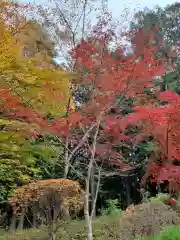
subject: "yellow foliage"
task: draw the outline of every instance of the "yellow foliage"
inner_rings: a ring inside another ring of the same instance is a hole
[[[37,111],[44,114],[61,115],[65,114],[67,102],[70,97],[69,85],[70,74],[66,73],[61,70],[54,67],[50,63],[51,59],[49,57],[43,57],[43,54],[33,56],[32,58],[27,58],[23,56],[23,50],[26,45],[26,41],[22,41],[21,35],[19,30],[18,34],[14,35],[11,33],[15,32],[0,18],[0,33],[1,37],[0,42],[0,88],[11,88],[15,96],[21,97],[21,100],[26,106],[31,107]],[[71,101],[71,106],[73,109],[73,104]],[[24,29],[20,30],[23,31]]]

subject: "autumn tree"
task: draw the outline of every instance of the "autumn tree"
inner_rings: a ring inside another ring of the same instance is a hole
[[[153,84],[152,80],[157,74],[162,75],[164,66],[163,61],[155,58],[156,47],[153,47],[152,44],[145,41],[145,46],[140,51],[133,55],[124,56],[122,46],[117,46],[116,57],[112,54],[109,46],[113,38],[114,33],[111,28],[109,29],[108,21],[103,21],[97,25],[90,38],[85,39],[79,44],[71,52],[72,59],[76,62],[76,68],[83,83],[89,84],[90,90],[90,99],[80,108],[79,112],[75,112],[64,118],[57,118],[52,125],[52,131],[61,133],[62,136],[70,138],[77,143],[70,153],[68,159],[70,167],[72,166],[72,161],[73,156],[80,147],[86,147],[89,152],[89,158],[85,164],[84,178],[85,184],[85,214],[88,231],[88,240],[92,239],[92,220],[96,203],[102,171],[102,163],[107,162],[118,165],[121,170],[126,168],[129,172],[134,166],[126,162],[121,153],[114,150],[114,145],[124,145],[127,141],[131,141],[131,135],[126,134],[126,126],[123,122],[124,117],[122,113],[125,98],[134,97],[141,97],[145,87],[149,87]],[[93,202],[91,210],[89,214],[89,201],[90,187],[91,177],[95,168],[98,173],[97,183],[95,189]],[[113,109],[117,109],[117,98],[119,102],[119,111],[114,114],[110,114]],[[77,130],[79,133],[77,136]]]
[[[162,52],[166,55],[166,65],[165,72],[167,73],[156,82],[160,81],[162,87],[161,89],[164,93],[160,95],[156,91],[156,96],[158,101],[156,106],[150,106],[145,109],[141,112],[143,119],[143,111],[145,114],[149,114],[150,119],[149,125],[144,128],[153,129],[152,134],[155,139],[155,141],[160,149],[157,154],[156,159],[162,162],[162,167],[168,158],[171,163],[178,165],[179,153],[179,146],[178,139],[175,137],[177,133],[176,130],[178,131],[178,126],[175,127],[176,123],[178,124],[178,120],[173,118],[176,113],[178,118],[179,111],[173,110],[172,103],[171,99],[174,101],[173,105],[178,107],[178,95],[173,92],[178,92],[179,86],[179,41],[178,37],[179,35],[179,31],[177,27],[179,19],[179,3],[175,3],[165,7],[164,9],[159,8],[151,10],[145,10],[138,13],[135,17],[137,21],[137,25],[132,23],[131,27],[134,29],[138,29],[140,27],[147,30],[150,28],[153,29],[154,27],[159,28],[158,33],[158,37],[162,40],[163,44]],[[164,119],[163,123],[161,122],[159,127],[154,127],[158,121],[155,117],[156,113]],[[153,162],[150,168],[153,172],[155,165],[161,171],[157,164]],[[155,183],[158,177],[158,172],[156,176],[153,177]],[[168,179],[164,171],[163,180]],[[175,177],[170,178],[172,182],[173,181],[177,182]],[[173,166],[175,172],[178,171],[178,167]],[[165,107],[158,103],[159,101],[164,103]],[[169,169],[169,173],[172,177],[172,173]],[[170,148],[169,144],[173,143]],[[172,157],[171,151],[174,152]],[[137,113],[141,113],[137,109]],[[164,129],[168,129],[167,131]],[[177,185],[175,188],[177,189]],[[147,123],[147,117],[146,120]]]
[[[84,38],[88,35],[92,28],[90,22],[91,16],[95,14],[99,16],[103,15],[107,10],[107,2],[105,1],[100,5],[99,9],[97,9],[94,1],[89,0],[81,1],[82,0],[74,1],[69,0],[65,1],[52,0],[49,6],[44,6],[36,5],[37,12],[37,16],[39,16],[39,20],[45,28],[47,28],[55,44],[58,51],[57,60],[60,60],[60,66],[69,71],[75,72],[76,65],[76,61],[72,61],[72,60],[69,54],[69,50],[75,47]],[[76,104],[80,101],[81,95],[86,97],[86,91],[81,84],[77,84],[77,81],[72,81],[70,85],[71,93]],[[68,157],[70,151],[66,150],[65,155],[65,160],[64,177],[67,177],[68,171]],[[68,115],[70,111],[69,106],[70,98],[67,103],[66,115]],[[67,137],[65,143],[66,149],[70,144],[68,138]],[[72,80],[75,80],[73,75]]]
[[[37,22],[28,21],[24,18],[22,13],[29,8],[29,5],[14,4],[5,0],[0,7],[1,28],[0,26],[1,35],[0,48],[2,53],[0,59],[1,60],[0,67],[1,76],[0,79],[0,97],[1,113],[0,124],[1,128],[0,137],[0,151],[1,171],[2,175],[1,182],[1,202],[6,201],[7,197],[12,194],[12,190],[18,185],[26,183],[34,178],[41,178],[41,170],[36,164],[37,156],[50,161],[54,159],[59,159],[63,149],[62,145],[51,141],[51,146],[46,136],[44,145],[33,138],[42,134],[42,125],[47,126],[47,121],[45,124],[45,118],[52,115],[61,116],[66,112],[67,99],[70,99],[69,84],[69,75],[61,70],[56,68],[51,64],[53,55],[49,51],[53,52],[52,43],[47,36],[42,41],[49,42],[49,47],[46,42],[38,51],[38,38],[42,39],[44,34]],[[24,47],[31,47],[31,51],[36,54],[29,56],[24,56]],[[54,96],[54,87],[62,89],[60,94]],[[37,39],[29,38],[27,36],[30,32],[35,34]],[[57,98],[62,99],[57,104]],[[47,84],[49,90],[47,94]]]
[[[169,89],[173,91],[179,89],[179,66],[179,31],[178,27],[179,21],[179,10],[180,6],[179,3],[175,3],[168,5],[164,8],[159,7],[152,9],[145,9],[140,11],[135,14],[134,19],[135,21],[131,22],[131,29],[136,30],[142,28],[148,32],[154,29],[154,27],[159,28],[158,33],[156,36],[156,39],[160,39],[163,43],[163,47],[159,51],[166,56],[168,65],[170,66],[172,64],[169,62],[173,62],[177,65],[174,70],[175,71],[171,71],[164,77],[161,80],[162,85],[164,85],[164,90]],[[172,47],[173,47],[175,51],[173,54]]]
[[[147,174],[150,176],[151,181],[157,182],[158,185],[163,181],[169,181],[169,189],[170,193],[174,190],[176,193],[179,192],[179,182],[178,178],[179,174],[179,166],[175,164],[179,162],[180,153],[179,130],[179,103],[180,99],[178,94],[170,91],[166,91],[163,93],[159,94],[158,99],[159,97],[160,103],[155,106],[150,105],[144,106],[138,106],[134,107],[135,113],[128,115],[126,119],[126,124],[136,124],[142,129],[136,136],[137,141],[141,140],[147,136],[148,134],[153,136],[158,148],[157,149],[156,158],[151,160],[149,163],[148,170]],[[145,181],[147,176],[145,175]]]

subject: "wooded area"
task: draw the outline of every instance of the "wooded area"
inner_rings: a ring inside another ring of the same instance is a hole
[[[53,1],[51,7],[41,6],[34,4],[21,4],[4,0],[0,5],[0,70],[1,74],[0,81],[0,195],[1,227],[13,231],[25,228],[35,228],[45,224],[48,228],[50,239],[55,240],[59,219],[85,218],[88,240],[93,240],[93,218],[101,215],[109,201],[115,201],[123,211],[130,205],[136,205],[144,202],[145,195],[150,199],[160,193],[167,193],[170,199],[178,200],[180,187],[180,64],[180,28],[180,3],[176,3],[165,8],[147,9],[136,13],[129,29],[123,30],[122,23],[109,12],[106,0],[96,9],[96,1],[87,0],[65,1]],[[92,14],[96,14],[97,18],[93,25],[90,21]],[[59,58],[64,59],[59,63],[54,60]]]

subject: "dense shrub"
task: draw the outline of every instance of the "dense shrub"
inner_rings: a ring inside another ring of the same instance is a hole
[[[42,180],[30,183],[20,188],[16,189],[15,196],[8,198],[8,202],[12,207],[14,214],[21,210],[21,208],[35,205],[39,205],[40,209],[48,207],[51,208],[56,206],[56,211],[59,211],[60,206],[66,207],[72,212],[77,210],[78,212],[84,205],[84,192],[81,187],[78,181],[74,181],[69,179],[65,179],[61,178],[62,179],[52,179]]]
[[[107,203],[107,208],[102,210],[102,215],[117,216],[117,215],[121,216],[122,212],[121,208],[118,206],[118,199],[113,199],[115,200],[110,199],[112,200],[109,200],[105,203]]]
[[[173,211],[170,207],[166,205],[161,202],[156,201],[152,201],[152,202],[145,203],[138,205],[134,207],[134,211],[130,214],[125,216],[121,219],[120,230],[120,239],[123,240],[131,240],[138,236],[153,236],[157,234],[159,234],[160,230],[165,226],[170,225],[176,225],[180,224],[180,219],[175,211]]]

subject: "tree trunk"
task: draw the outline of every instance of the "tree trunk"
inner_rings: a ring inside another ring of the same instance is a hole
[[[69,140],[67,136],[65,146],[65,159],[64,174],[64,178],[67,178],[69,169],[69,160],[70,162],[69,155],[69,151],[68,153],[69,148],[68,150]],[[71,98],[69,97],[66,108],[66,117],[68,117],[70,109]]]
[[[91,189],[91,211],[94,205],[95,199],[95,177],[94,179],[95,171],[94,164],[92,165],[91,178],[91,185],[90,183]],[[96,211],[93,212],[93,217],[97,216],[96,215]]]
[[[18,230],[19,230],[23,229],[24,223],[25,212],[25,208],[22,208],[22,213],[21,211],[20,219],[18,225]]]
[[[91,240],[93,239],[92,228],[92,221],[90,216],[89,215],[89,195],[86,191],[85,198],[85,203],[84,212],[86,224],[87,230],[87,240]]]
[[[49,230],[50,240],[56,240],[56,234],[58,229],[57,224],[58,217],[56,209],[54,207],[53,211],[53,215],[52,218],[49,223]]]
[[[17,219],[15,214],[13,214],[11,221],[11,222],[10,226],[9,231],[15,231],[16,229],[16,223]]]
[[[69,209],[65,208],[64,211],[64,216],[65,220],[70,220],[70,216]]]
[[[32,210],[33,218],[32,227],[35,228],[37,227],[36,223],[37,225],[37,218],[36,211],[33,207]]]
[[[68,156],[69,158],[68,149],[68,145],[69,141],[67,137],[66,139],[65,148],[65,155],[64,162],[65,160],[64,165],[64,178],[67,178],[68,173],[69,169],[69,160]]]
[[[66,220],[70,220],[70,216],[69,209],[67,207],[63,206],[62,206],[60,208],[61,213],[61,217]]]
[[[129,184],[128,177],[126,177],[126,202],[128,207],[131,203],[130,189]]]
[[[96,189],[96,193],[94,197],[93,210],[92,208],[91,213],[90,215],[89,208],[89,201],[90,187],[90,183],[92,174],[92,170],[94,162],[95,158],[94,160],[96,149],[96,142],[98,133],[99,131],[100,121],[99,119],[97,126],[96,132],[94,138],[92,151],[92,155],[88,165],[87,176],[86,180],[85,195],[85,202],[84,211],[86,224],[87,230],[87,240],[92,240],[93,238],[92,221],[93,212],[95,209],[96,200],[97,198],[98,188]],[[98,181],[100,179],[99,177]],[[97,188],[99,186],[98,184]],[[94,173],[93,176],[94,178]]]
[[[53,232],[51,235],[51,240],[56,240],[56,234]]]
[[[52,223],[51,227],[50,225],[49,234],[50,240],[56,240],[56,233],[54,223]]]

